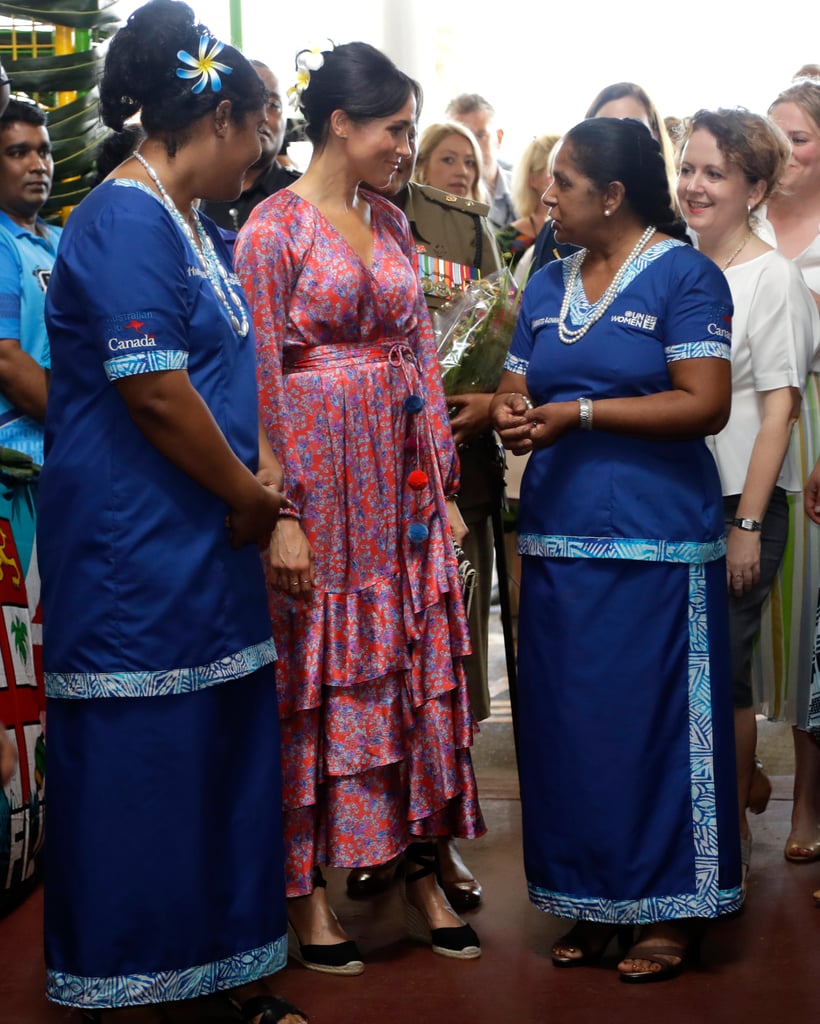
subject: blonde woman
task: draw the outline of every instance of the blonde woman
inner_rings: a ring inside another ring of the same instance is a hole
[[[445,192],[484,203],[488,201],[482,181],[482,161],[480,149],[474,135],[465,126],[455,122],[435,123],[427,127],[419,140],[418,154],[414,178],[419,184],[426,184]]]
[[[817,594],[820,583],[820,528],[805,515],[801,500],[790,501],[790,543],[770,603],[765,610],[755,671],[759,671],[768,717],[786,718],[794,725],[795,772],[791,829],[783,851],[786,859],[797,864],[820,860],[820,748],[807,728],[815,644]],[[777,191],[760,217],[756,228],[761,236],[795,264],[820,307],[820,81],[802,77],[777,96],[768,112],[770,118],[787,136],[793,149]],[[803,475],[808,476],[820,454],[820,381],[816,372],[810,375],[793,444],[801,459]]]
[[[520,216],[496,233],[496,239],[503,256],[520,277],[517,269],[521,268],[521,280],[525,279],[532,256],[532,247],[536,237],[548,218],[548,210],[541,200],[549,182],[549,157],[560,136],[549,134],[535,137],[525,149],[515,168],[512,185],[513,202]]]

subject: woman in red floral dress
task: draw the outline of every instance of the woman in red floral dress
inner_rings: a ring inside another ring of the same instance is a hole
[[[259,205],[237,240],[237,266],[251,303],[257,335],[262,421],[285,468],[285,487],[297,513],[278,526],[271,543],[268,577],[271,611],[280,659],[277,671],[282,728],[287,888],[293,955],[312,969],[341,974],[361,973],[362,958],[329,907],[319,866],[358,867],[385,863],[407,849],[406,917],[409,931],[443,955],[463,959],[480,955],[479,938],[451,909],[435,879],[435,837],[472,838],[484,832],[469,751],[474,731],[461,660],[470,648],[452,543],[464,530],[455,506],[458,466],[441,385],[432,330],[414,268],[414,250],[406,219],[388,200],[359,188],[362,181],[385,186],[409,154],[418,112],[419,87],[377,50],[361,42],[319,53],[304,51],[297,59],[300,103],[315,153],[300,181]]]

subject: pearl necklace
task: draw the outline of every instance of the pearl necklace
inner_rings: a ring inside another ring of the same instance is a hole
[[[593,310],[581,327],[576,329],[569,328],[566,323],[573,291],[588,250],[584,248],[573,260],[566,286],[558,320],[558,336],[562,343],[569,345],[576,343],[604,315],[615,298],[619,287],[629,267],[638,256],[656,231],[655,226],[648,226],[619,269],[603,295],[595,305]]]
[[[752,234],[750,229],[745,236],[741,243],[728,260],[723,265],[721,269],[724,271],[732,264],[735,259],[745,247],[750,239]]]
[[[249,334],[249,322],[242,298],[231,285],[228,272],[216,252],[209,234],[205,231],[195,206],[191,211],[196,228],[199,245],[190,225],[167,192],[155,170],[138,150],[131,155],[143,166],[159,192],[166,208],[189,242],[216,296],[222,305],[232,326],[238,335],[243,338]]]

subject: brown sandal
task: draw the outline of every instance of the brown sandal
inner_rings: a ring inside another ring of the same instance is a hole
[[[636,984],[660,982],[672,979],[681,973],[686,967],[699,959],[701,942],[703,934],[703,924],[694,922],[682,927],[683,945],[673,944],[661,939],[656,943],[648,942],[644,945],[640,945],[640,938],[625,956],[623,960],[644,961],[657,966],[657,970],[631,971],[619,971],[620,981],[629,984]]]
[[[578,921],[573,928],[554,942],[551,951],[552,962],[557,967],[574,967],[591,965],[601,960],[613,937],[617,937],[619,950],[623,954],[629,947],[633,938],[633,929],[632,925],[620,926],[588,921]],[[580,955],[572,956],[567,954],[571,950],[575,950]],[[596,937],[603,941],[594,942]]]

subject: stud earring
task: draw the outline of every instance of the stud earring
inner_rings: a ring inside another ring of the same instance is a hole
[[[611,215],[611,211],[608,209],[604,209],[603,214],[605,217],[609,217]]]

